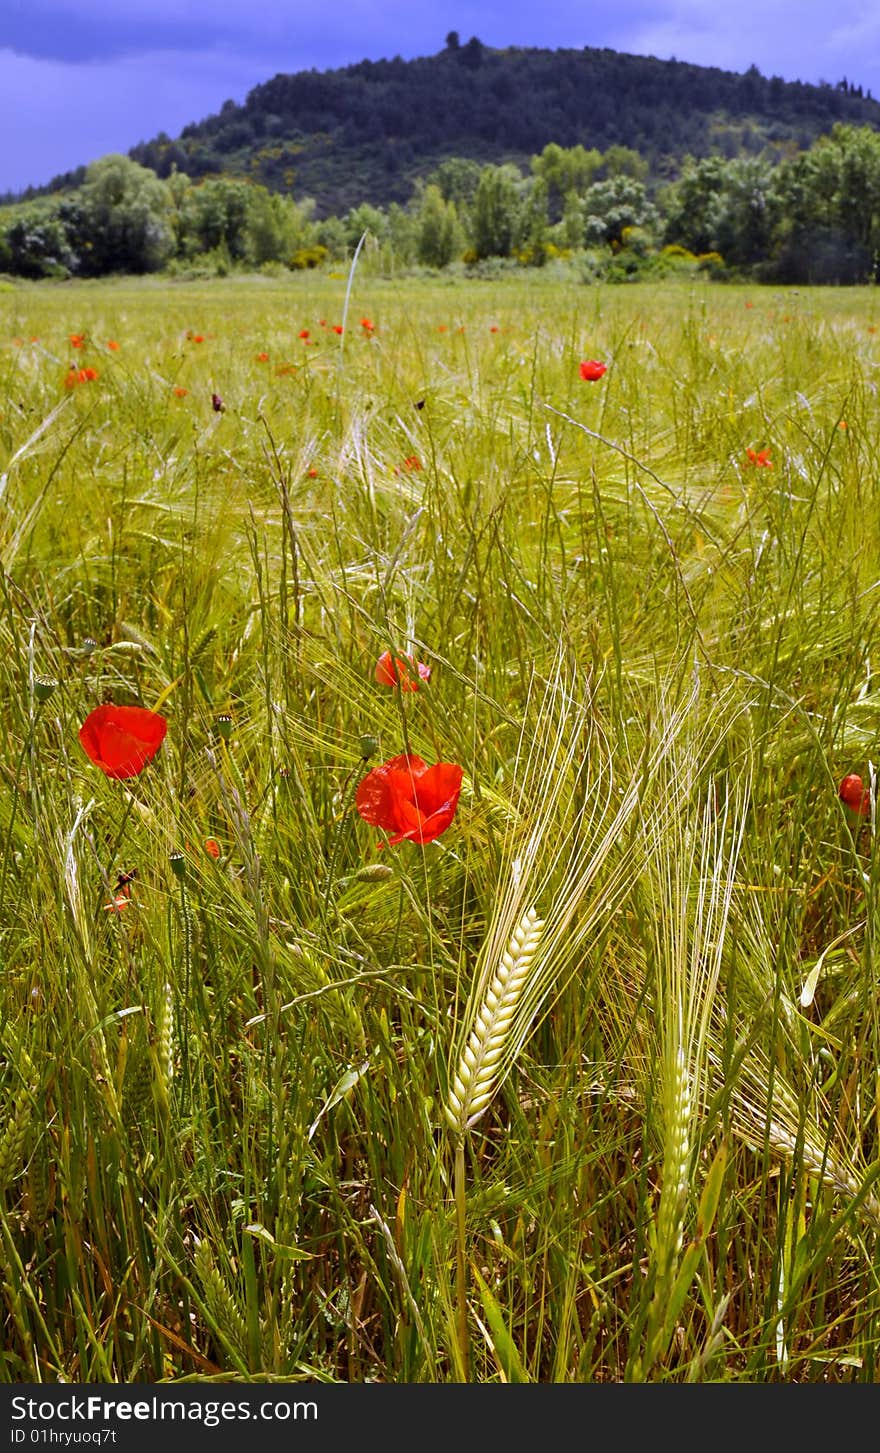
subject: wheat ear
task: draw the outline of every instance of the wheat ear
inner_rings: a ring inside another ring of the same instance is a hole
[[[444,1107],[448,1124],[459,1134],[472,1127],[487,1108],[495,1092],[497,1075],[509,1032],[538,947],[544,923],[530,907],[520,920],[488,986],[462,1054]]]

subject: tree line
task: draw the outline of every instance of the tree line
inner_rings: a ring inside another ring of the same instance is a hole
[[[838,123],[809,147],[775,159],[766,155],[686,157],[676,179],[652,185],[648,161],[638,150],[616,143],[603,150],[549,143],[524,166],[449,156],[416,182],[406,203],[364,204],[321,218],[312,199],[295,200],[258,182],[228,175],[197,179],[175,168],[165,178],[128,156],[109,155],[85,169],[80,187],[0,209],[0,272],[31,278],[106,275],[200,268],[220,273],[236,268],[304,268],[347,259],[365,232],[381,267],[389,269],[487,266],[492,260],[533,267],[561,258],[581,262],[584,275],[624,280],[691,263],[712,273],[795,283],[859,283],[880,278],[880,134],[869,126]]]

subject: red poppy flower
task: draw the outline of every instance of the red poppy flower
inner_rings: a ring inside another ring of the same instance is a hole
[[[367,317],[364,317],[360,320],[362,329],[366,332],[373,332],[375,326],[371,320]]]
[[[492,333],[498,333],[499,329],[498,325],[491,325],[489,331]]]
[[[864,785],[862,778],[856,774],[849,774],[841,780],[838,791],[841,801],[851,810],[861,816],[869,816],[871,808],[870,795],[869,791]]]
[[[105,912],[120,912],[130,904],[132,900],[128,894],[122,893],[114,894],[113,900],[102,905]]]
[[[299,338],[305,340],[309,338],[310,334],[310,330],[305,328],[299,332]]]
[[[89,714],[79,731],[79,740],[89,759],[111,779],[124,779],[139,775],[145,766],[157,753],[167,733],[167,720],[160,715],[144,707],[105,704],[98,707]]]
[[[97,380],[99,376],[98,370],[92,367],[87,367],[78,369],[71,368],[65,378],[64,383],[65,388],[70,389],[87,382]]]
[[[429,682],[431,674],[431,667],[421,662],[416,663],[412,656],[400,657],[392,657],[391,652],[386,650],[378,659],[374,672],[375,680],[380,684],[391,687],[399,686],[402,692],[417,691],[421,681]]]
[[[179,385],[173,387],[174,396],[178,398],[182,398],[186,396],[188,392],[187,388]]]
[[[221,849],[217,839],[210,837],[205,840],[204,845],[206,853],[216,861],[221,857]]]
[[[204,335],[189,332],[187,335],[188,338],[195,343],[202,343],[204,340]]]
[[[746,452],[748,464],[755,467],[773,467],[769,448],[758,451],[748,448]]]
[[[112,339],[107,341],[107,348],[112,352],[119,351],[120,346],[118,342]]]
[[[588,381],[597,381],[603,377],[607,370],[607,365],[603,362],[596,360],[587,360],[580,363],[579,371],[581,379]]]
[[[393,758],[370,771],[359,784],[355,798],[356,810],[363,820],[392,834],[387,843],[392,846],[406,840],[424,844],[437,838],[449,827],[455,815],[462,783],[463,770],[458,764],[442,762],[430,767],[418,756],[404,754]]]
[[[438,332],[445,333],[448,329],[448,325],[444,324],[440,324],[438,327]]]
[[[318,469],[312,465],[307,471],[308,477],[313,478],[317,478],[319,473]]]
[[[406,457],[403,461],[404,468],[408,471],[419,471],[423,468],[419,457],[414,455]]]
[[[269,359],[269,354],[265,351],[260,351],[256,356],[256,361],[263,362],[267,362]]]
[[[69,340],[73,348],[79,349],[83,347],[85,342],[85,334],[73,334],[69,335]]]
[[[341,335],[343,332],[343,325],[333,325],[333,332],[338,335]]]

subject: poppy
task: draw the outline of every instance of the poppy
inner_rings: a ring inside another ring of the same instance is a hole
[[[131,903],[130,895],[126,893],[117,893],[110,902],[105,903],[103,906],[104,912],[120,912]]]
[[[748,448],[746,452],[748,464],[755,467],[763,467],[772,468],[773,466],[770,456],[770,452],[769,448],[758,451]]]
[[[269,359],[269,354],[265,351],[260,351],[256,356],[256,361],[263,362],[267,362]]]
[[[860,816],[869,816],[871,808],[870,793],[864,785],[862,778],[856,774],[849,774],[844,777],[839,785],[838,794],[844,805]]]
[[[179,385],[173,387],[173,395],[178,398],[182,398],[186,396],[188,392],[187,388]]]
[[[317,478],[319,473],[318,469],[312,465],[307,471],[308,477],[313,478]]]
[[[498,325],[491,325],[489,331],[492,333],[497,333],[499,330]]]
[[[603,362],[596,360],[587,360],[580,363],[579,371],[581,379],[588,381],[597,381],[603,377],[607,370],[607,365]]]
[[[342,335],[343,331],[343,325],[333,325],[333,332],[338,335]]]
[[[391,834],[387,844],[392,846],[406,840],[424,844],[437,839],[450,825],[454,818],[462,785],[463,769],[458,764],[442,762],[429,767],[419,756],[402,754],[393,758],[370,771],[359,784],[355,798],[356,811],[365,822],[382,828]]]
[[[73,334],[69,335],[69,340],[72,347],[78,349],[83,348],[85,341],[85,334]]]
[[[97,380],[99,376],[98,370],[92,367],[87,367],[78,369],[72,368],[68,371],[64,381],[65,388],[70,389],[87,382]]]
[[[403,465],[407,471],[419,471],[423,468],[419,457],[414,455],[404,458]]]
[[[111,779],[125,779],[139,775],[145,766],[157,753],[167,733],[167,720],[160,715],[144,707],[103,704],[89,714],[79,730],[79,740],[89,759]]]
[[[210,837],[204,841],[204,847],[207,854],[217,861],[221,855],[221,849],[217,839]]]
[[[431,674],[431,667],[421,662],[417,663],[408,655],[404,658],[391,656],[391,652],[386,650],[378,659],[374,673],[375,680],[380,684],[390,687],[399,686],[402,691],[418,691],[421,681],[429,682]]]
[[[300,339],[307,340],[310,335],[310,330],[305,328],[300,331],[299,335],[298,335]]]
[[[120,346],[118,342],[112,339],[107,341],[107,348],[112,352],[119,351]]]
[[[188,332],[187,337],[190,341],[201,344],[204,340],[204,335]]]
[[[366,332],[373,332],[375,326],[371,320],[367,317],[364,317],[360,320],[362,329]]]

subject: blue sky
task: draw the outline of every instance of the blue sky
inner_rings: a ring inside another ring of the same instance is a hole
[[[249,88],[281,71],[339,66],[362,59],[433,54],[442,48],[448,31],[457,29],[463,42],[475,34],[489,46],[603,47],[743,71],[755,62],[764,74],[809,81],[850,79],[880,96],[880,0],[669,0],[618,0],[593,6],[583,0],[478,0],[439,0],[429,7],[409,0],[344,0],[335,7],[303,4],[303,0],[111,0],[0,0],[0,192],[43,183],[58,173],[112,151],[122,151],[162,130],[176,136],[184,125],[216,111],[225,99],[243,100]]]

